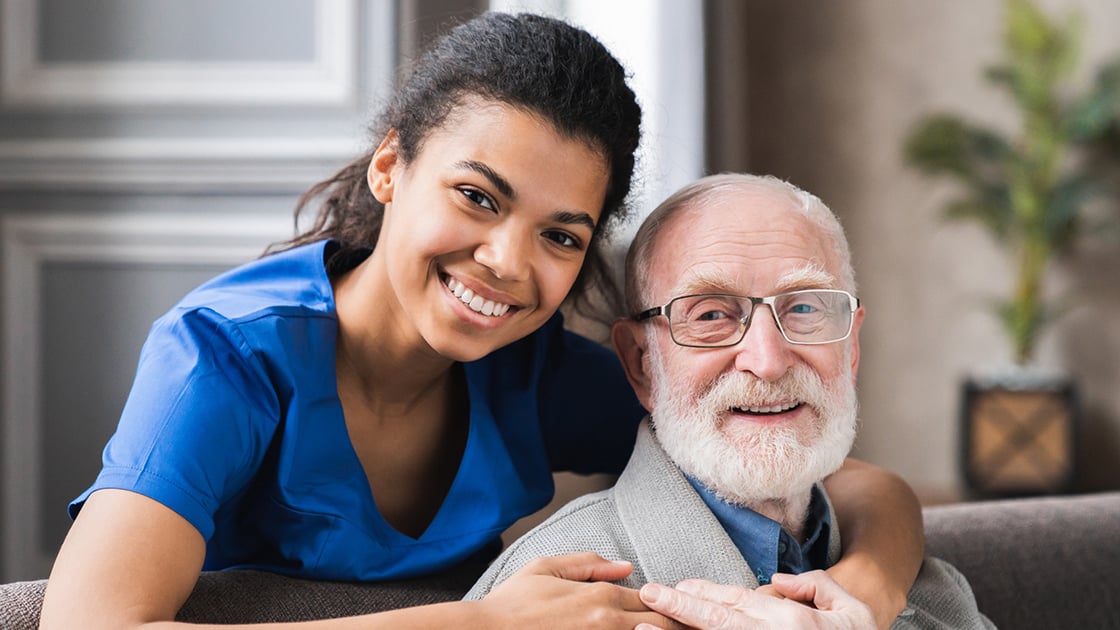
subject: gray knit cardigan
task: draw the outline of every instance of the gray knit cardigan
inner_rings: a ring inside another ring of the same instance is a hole
[[[609,560],[625,560],[634,564],[634,573],[618,583],[634,589],[648,582],[672,585],[686,578],[701,578],[720,583],[759,587],[754,573],[708,507],[661,448],[646,422],[640,427],[634,453],[614,488],[577,498],[515,542],[496,559],[465,598],[478,599],[536,557],[592,551]],[[975,600],[966,579],[949,564],[934,558],[927,558],[908,597],[908,605],[892,628],[995,628],[977,609]],[[829,543],[829,565],[840,557],[840,541],[835,516],[829,504],[832,526]]]

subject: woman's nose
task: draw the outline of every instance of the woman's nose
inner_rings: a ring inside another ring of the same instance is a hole
[[[508,281],[524,280],[530,265],[531,248],[528,235],[520,234],[514,228],[494,229],[475,250],[475,260],[480,264],[488,268],[497,278]]]

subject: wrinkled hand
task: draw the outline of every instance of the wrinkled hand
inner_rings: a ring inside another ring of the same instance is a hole
[[[652,584],[644,585],[640,592],[641,599],[652,609],[701,630],[764,630],[774,628],[801,628],[823,630],[864,630],[876,628],[875,619],[867,606],[846,592],[823,571],[812,571],[799,575],[774,574],[773,585],[776,594],[787,599],[783,599],[737,586],[725,586],[702,580],[685,580],[673,588]],[[657,626],[652,624],[648,626],[638,626],[639,630],[651,630]]]
[[[491,627],[572,628],[631,630],[641,624],[677,630],[683,630],[684,626],[667,617],[652,611],[641,601],[637,590],[622,587],[608,582],[624,578],[632,572],[631,563],[607,561],[592,552],[535,559],[492,590],[480,603],[485,606],[492,621]]]

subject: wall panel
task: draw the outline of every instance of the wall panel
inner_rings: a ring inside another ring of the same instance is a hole
[[[66,502],[91,483],[99,467],[100,452],[119,415],[149,323],[193,286],[227,268],[258,256],[269,243],[292,235],[291,213],[300,192],[331,174],[370,145],[368,115],[388,95],[397,62],[396,2],[373,0],[0,0],[0,379],[0,581],[44,578],[67,526]]]

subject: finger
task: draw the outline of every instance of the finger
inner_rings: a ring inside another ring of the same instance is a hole
[[[855,598],[848,593],[830,576],[826,572],[817,570],[804,573],[799,575],[775,574],[773,581],[775,588],[792,599],[808,602],[812,602],[815,607],[822,610],[833,610]]]
[[[771,584],[766,584],[754,589],[754,594],[763,595],[779,599],[784,599],[787,597],[780,592]]]
[[[594,553],[588,552],[549,557],[539,558],[526,565],[522,570],[529,574],[548,575],[572,581],[612,581],[622,579],[631,573],[633,568],[631,563],[623,561],[609,561]]]
[[[771,578],[771,584],[776,592],[782,596],[804,602],[812,602],[816,593],[816,584],[808,577],[809,573],[804,573],[796,575],[790,574],[774,573]]]
[[[618,589],[617,593],[617,603],[618,607],[625,611],[632,612],[647,612],[651,610],[643,600],[638,590],[617,586],[614,587]]]
[[[656,584],[645,584],[640,591],[642,601],[653,610],[690,626],[712,630],[753,630],[761,628],[757,620],[752,619],[724,605],[705,600],[679,590]]]
[[[711,602],[734,606],[743,604],[753,596],[753,591],[740,586],[719,584],[700,579],[688,579],[677,584],[676,589],[693,596]]]

